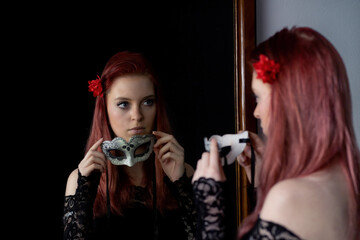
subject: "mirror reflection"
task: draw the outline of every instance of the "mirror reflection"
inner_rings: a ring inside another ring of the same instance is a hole
[[[120,3],[113,7],[93,5],[90,11],[67,11],[68,21],[61,22],[61,38],[64,44],[60,55],[73,56],[65,62],[71,73],[74,87],[66,103],[77,112],[77,118],[72,126],[74,135],[70,144],[73,152],[72,157],[66,160],[66,171],[70,174],[66,186],[64,219],[65,233],[69,236],[89,236],[103,239],[109,235],[141,239],[193,239],[195,215],[190,195],[191,189],[190,180],[197,161],[204,150],[204,138],[216,134],[222,134],[235,132],[234,113],[233,12],[232,2],[203,1],[178,4],[168,2],[165,8],[161,3]],[[154,134],[157,140],[150,157],[131,166],[113,166],[99,150],[102,141],[120,137],[128,142],[133,135]],[[140,65],[145,67],[113,75],[112,65],[119,67],[124,59],[134,66]],[[89,93],[87,83],[98,76],[101,82],[102,91]],[[235,184],[235,169],[228,169],[227,174],[229,179],[233,178]],[[236,224],[235,216],[227,218],[230,224]],[[76,201],[81,207],[74,209]],[[80,218],[83,224],[78,224]]]
[[[115,237],[137,239],[194,239],[196,216],[192,199],[191,177],[195,171],[190,165],[184,162],[184,149],[170,133],[171,131],[159,85],[149,65],[141,54],[124,51],[115,54],[107,63],[99,79],[88,83],[94,88],[90,88],[96,98],[93,121],[86,148],[85,156],[74,171],[69,176],[66,188],[64,214],[64,238],[69,239],[77,238],[84,239],[106,239]],[[99,148],[104,140],[108,141],[114,138],[122,140],[120,146],[113,146],[126,153],[126,162],[112,162]],[[144,144],[143,137],[152,134],[157,138],[153,154],[147,154],[146,157],[136,155],[135,150]],[[143,231],[138,231],[139,226]]]

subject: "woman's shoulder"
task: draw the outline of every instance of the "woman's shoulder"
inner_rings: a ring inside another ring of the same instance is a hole
[[[78,170],[77,168],[71,172],[68,178],[66,186],[65,195],[66,196],[74,195],[76,191],[77,187],[78,174]]]
[[[286,213],[287,211],[292,209],[293,205],[298,206],[302,205],[306,206],[316,199],[319,193],[317,190],[318,187],[306,179],[297,178],[293,179],[289,179],[281,181],[274,185],[270,190],[265,200],[263,208],[264,213],[273,210],[276,206],[281,208],[275,210],[280,210],[284,209]]]
[[[270,190],[266,198],[262,209],[260,215],[262,219],[280,224],[284,226],[301,237],[307,239],[312,239],[321,236],[317,234],[324,234],[323,229],[331,229],[330,226],[338,225],[339,228],[342,221],[346,224],[346,214],[347,206],[343,197],[337,197],[336,187],[331,184],[326,183],[326,179],[330,176],[314,175],[300,178],[288,179],[275,184]]]

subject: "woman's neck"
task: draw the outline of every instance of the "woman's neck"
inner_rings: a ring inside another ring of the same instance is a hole
[[[131,183],[136,186],[139,186],[144,187],[145,185],[144,181],[143,183],[144,173],[143,166],[143,162],[139,162],[134,165],[135,166],[129,167],[125,166],[125,170],[130,179]]]

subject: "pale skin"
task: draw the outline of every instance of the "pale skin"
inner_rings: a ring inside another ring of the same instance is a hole
[[[347,239],[346,234],[348,227],[348,201],[349,191],[346,183],[346,179],[340,165],[336,164],[324,170],[313,173],[304,177],[284,180],[279,182],[272,187],[266,198],[260,214],[261,219],[279,224],[285,227],[303,239],[313,240],[320,239],[336,240],[339,239]],[[253,73],[252,88],[257,98],[257,106],[254,112],[254,116],[260,120],[264,133],[267,134],[270,115],[271,85],[263,82],[256,78],[256,73]],[[204,153],[198,163],[193,179],[194,182],[201,177],[212,178],[218,181],[226,181],[217,152],[217,145],[213,142],[211,148],[216,149],[208,153]],[[257,160],[261,165],[261,160],[264,147],[263,143],[259,137],[255,134],[251,132],[250,137],[255,150]],[[248,148],[238,158],[238,162],[243,166],[249,175],[250,165],[250,152]]]
[[[260,124],[262,128],[265,135],[267,134],[269,121],[269,111],[270,105],[271,89],[270,84],[265,84],[260,80],[256,78],[256,73],[253,71],[252,90],[256,98],[256,102],[257,104],[253,114],[255,118],[260,119]],[[264,149],[264,144],[261,138],[255,133],[249,132],[252,145],[254,149],[256,159],[255,172],[259,172],[262,160],[262,156]],[[239,164],[244,168],[247,175],[249,181],[251,181],[251,167],[250,163],[251,155],[251,149],[248,145],[241,154],[237,158]],[[254,186],[257,187],[258,185],[258,177],[256,174]]]
[[[184,162],[184,150],[174,137],[175,136],[159,131],[154,131],[156,111],[156,102],[154,86],[149,78],[143,75],[126,75],[115,79],[106,96],[107,109],[110,125],[115,135],[123,138],[128,141],[134,135],[155,134],[157,141],[154,146],[154,151],[159,160],[164,171],[171,181],[177,181],[184,173],[185,169],[188,177],[192,176],[194,172],[193,168],[188,164]],[[77,187],[78,170],[84,176],[88,176],[94,171],[104,172],[106,169],[106,158],[104,154],[98,150],[103,141],[102,137],[92,146],[74,171],[69,176],[66,188],[65,195],[74,195]],[[139,162],[132,167],[124,167],[134,185],[139,186],[145,186],[143,179],[144,172],[142,166],[143,162]]]

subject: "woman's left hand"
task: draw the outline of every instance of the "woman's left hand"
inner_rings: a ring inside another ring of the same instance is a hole
[[[184,150],[182,146],[178,143],[174,136],[160,131],[153,131],[153,134],[157,137],[157,141],[154,146],[154,150],[156,155],[160,162],[165,173],[169,178],[173,182],[181,178],[184,173],[185,169],[184,156]]]

